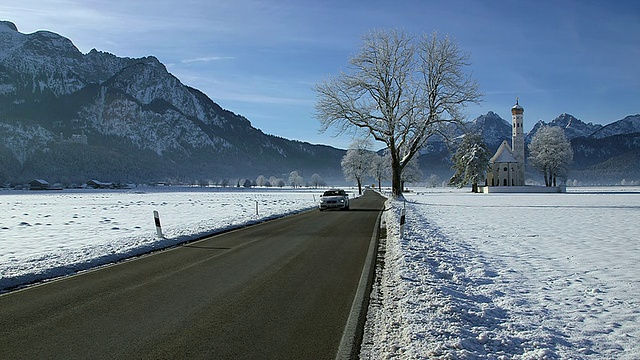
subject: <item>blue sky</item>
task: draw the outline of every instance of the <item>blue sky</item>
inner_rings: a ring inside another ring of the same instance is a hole
[[[135,57],[154,55],[185,84],[199,89],[224,108],[247,117],[254,126],[267,133],[287,138],[347,148],[351,140],[350,136],[332,137],[333,131],[319,135],[319,122],[314,118],[315,84],[346,68],[349,58],[359,50],[362,35],[374,28],[397,28],[416,35],[435,32],[455,38],[461,49],[469,54],[472,64],[468,69],[476,79],[484,96],[482,104],[465,109],[469,120],[492,110],[507,120],[517,95],[525,111],[525,131],[539,120],[550,121],[565,111],[586,122],[606,124],[640,112],[640,1],[516,1],[396,0],[392,1],[238,0],[106,0],[22,0],[0,3],[0,19],[13,21],[22,33],[31,33],[38,30],[49,30],[70,38],[83,54],[94,48],[120,56]]]

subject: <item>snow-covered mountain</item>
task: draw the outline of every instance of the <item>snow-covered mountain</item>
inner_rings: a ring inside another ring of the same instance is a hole
[[[576,138],[589,136],[603,127],[601,124],[586,123],[567,113],[563,113],[549,123],[545,123],[544,121],[540,120],[535,124],[531,131],[527,132],[526,141],[528,144],[532,138],[542,126],[557,126],[563,128],[566,136],[570,140]]]
[[[50,182],[71,182],[99,178],[110,181],[152,181],[165,180],[192,181],[202,179],[218,180],[228,177],[282,176],[293,170],[298,170],[310,177],[312,173],[318,173],[326,179],[341,177],[340,160],[345,151],[339,149],[289,140],[266,134],[254,128],[246,118],[223,109],[199,90],[183,85],[156,57],[126,58],[95,50],[83,55],[69,39],[48,31],[40,31],[30,34],[21,34],[13,23],[0,20],[0,150],[0,181],[28,181],[34,178],[48,178]]]
[[[629,180],[640,179],[640,115],[627,116],[604,127],[600,124],[586,123],[569,114],[563,113],[549,123],[539,120],[525,136],[525,143],[529,144],[532,138],[542,126],[558,126],[563,128],[567,137],[571,142],[574,153],[574,160],[570,177],[585,182],[606,184],[617,183],[624,179]],[[503,140],[511,141],[511,124],[496,114],[490,111],[486,115],[482,115],[469,122],[466,130],[482,134],[484,140],[491,151],[495,151]],[[537,176],[534,170],[528,168],[528,176],[533,177]],[[431,162],[433,167],[438,166],[441,162]]]
[[[480,133],[489,149],[496,150],[505,139],[511,139],[512,128],[511,123],[501,117],[490,110],[487,114],[479,116],[470,122],[469,130],[476,133]]]
[[[283,177],[294,169],[309,177],[316,172],[325,179],[342,181],[340,162],[345,150],[289,140],[263,133],[253,127],[248,119],[222,108],[199,90],[183,85],[156,57],[124,58],[96,50],[83,55],[69,39],[46,30],[23,35],[12,22],[0,21],[0,183],[29,181],[35,178],[44,178],[50,182],[77,183],[92,179],[127,182],[166,181],[187,182],[241,178],[254,178],[259,175]],[[615,177],[640,178],[640,169],[625,159],[633,159],[640,148],[640,115],[629,116],[606,126],[583,122],[568,114],[562,114],[548,124],[540,120],[526,136],[527,143],[542,125],[562,126],[574,147],[576,171],[586,178],[618,171]],[[511,123],[491,111],[468,123],[467,130],[481,133],[489,148],[494,151],[502,141],[511,139]],[[444,179],[451,174],[450,156],[453,149],[440,139],[434,137],[421,152],[420,162],[425,178],[434,173]]]
[[[640,114],[627,116],[623,119],[607,125],[596,131],[589,136],[592,138],[601,139],[612,136],[627,134],[640,133]]]

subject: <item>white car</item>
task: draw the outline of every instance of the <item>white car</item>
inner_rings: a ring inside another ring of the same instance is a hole
[[[319,210],[321,211],[334,208],[346,210],[350,209],[349,208],[349,196],[344,190],[340,189],[332,189],[326,191],[321,195],[321,199],[319,205]]]

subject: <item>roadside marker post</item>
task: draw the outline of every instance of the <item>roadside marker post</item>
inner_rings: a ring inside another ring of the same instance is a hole
[[[153,211],[155,223],[157,235],[159,238],[163,238],[163,237],[159,215],[158,211],[155,210]]]
[[[400,222],[400,238],[403,238],[404,236],[405,221],[406,213],[405,209],[404,207],[401,211]]]

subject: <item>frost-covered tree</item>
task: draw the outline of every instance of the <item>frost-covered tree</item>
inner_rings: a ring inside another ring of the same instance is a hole
[[[478,182],[484,181],[490,158],[490,153],[480,134],[471,134],[469,133],[464,135],[461,142],[452,158],[453,165],[452,168],[456,171],[449,181],[449,184],[460,188],[471,182],[473,192],[478,192]]]
[[[375,154],[372,158],[370,172],[369,171],[370,176],[374,178],[378,183],[378,189],[381,189],[381,181],[389,179],[390,171],[390,156],[382,156]]]
[[[369,173],[371,164],[374,154],[369,148],[370,146],[370,141],[366,139],[361,139],[353,142],[342,159],[341,164],[343,172],[347,181],[355,181],[358,187],[359,194],[362,194],[362,182],[365,176]]]
[[[427,186],[430,187],[434,188],[440,185],[441,183],[440,177],[436,174],[431,174],[427,180]]]
[[[317,98],[316,115],[321,124],[321,132],[335,126],[338,134],[350,131],[363,131],[385,144],[391,157],[392,187],[394,196],[402,196],[401,178],[404,169],[431,136],[442,133],[452,124],[460,124],[463,118],[461,111],[466,104],[479,102],[480,96],[477,83],[462,71],[469,65],[469,57],[460,51],[457,44],[448,37],[440,37],[435,33],[417,38],[404,32],[393,30],[376,30],[364,35],[361,49],[349,62],[347,71],[316,85]]]
[[[543,174],[546,186],[556,186],[556,177],[565,178],[568,174],[569,166],[573,159],[573,152],[571,145],[562,128],[555,126],[542,126],[533,137],[529,146],[529,160],[532,166],[538,170]]]
[[[277,178],[273,183],[275,187],[276,186],[280,188],[284,187],[286,184],[285,180],[281,178]]]
[[[304,186],[304,179],[299,175],[298,171],[293,171],[290,173],[289,180],[289,184],[294,188],[300,187]]]
[[[267,180],[265,176],[261,175],[259,175],[256,180],[256,182],[255,180],[256,186],[261,186],[259,187],[265,186],[268,181]]]
[[[315,173],[311,176],[310,185],[311,186],[312,186],[315,188],[322,187],[320,186],[325,186],[326,184],[320,175],[316,173]]]

